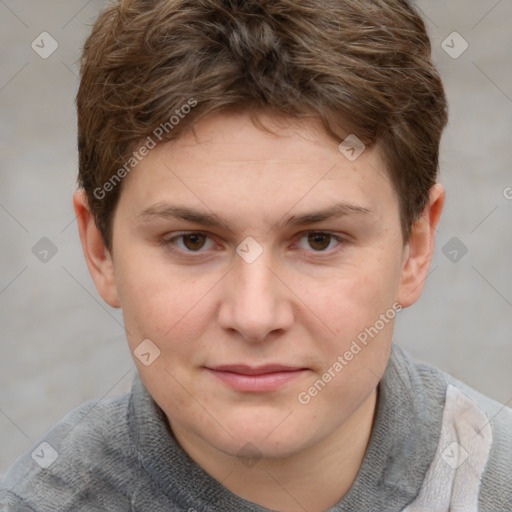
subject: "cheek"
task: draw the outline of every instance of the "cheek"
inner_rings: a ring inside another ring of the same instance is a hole
[[[401,307],[396,301],[399,285],[399,261],[390,256],[375,254],[373,258],[369,258],[352,267],[330,283],[321,293],[317,293],[310,299],[316,302],[318,315],[331,330],[323,339],[322,348],[322,364],[319,370],[321,375],[330,370],[325,376],[330,391],[323,393],[322,401],[336,400],[338,395],[356,403],[359,398],[358,388],[362,395],[377,383],[386,366],[392,339],[394,320]]]
[[[311,300],[316,302],[318,311],[336,334],[355,335],[354,329],[362,329],[371,325],[395,303],[399,288],[400,271],[398,262],[385,260],[381,257],[376,256],[344,270],[334,279],[329,280],[321,293],[315,293]]]
[[[202,303],[214,286],[216,280],[214,276],[205,275],[201,277],[192,275],[192,270],[178,271],[170,266],[141,264],[119,265],[119,272],[118,289],[126,327],[130,334],[130,342],[135,342],[142,337],[161,341],[179,336],[184,342],[192,338],[201,324]]]

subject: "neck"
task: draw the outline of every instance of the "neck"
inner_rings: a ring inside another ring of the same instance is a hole
[[[300,509],[310,512],[322,512],[333,506],[348,492],[354,481],[361,465],[370,439],[377,402],[377,387],[348,420],[329,436],[317,444],[286,458],[276,459],[265,458],[260,460],[252,467],[244,467],[237,458],[219,451],[201,439],[172,424],[172,431],[181,446],[195,462],[234,494],[267,508],[281,512],[295,512]]]

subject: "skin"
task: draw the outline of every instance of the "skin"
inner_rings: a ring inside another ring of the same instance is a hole
[[[355,479],[370,438],[377,400],[378,384],[389,358],[394,321],[390,320],[307,405],[299,402],[298,395],[311,387],[350,347],[353,340],[397,303],[406,308],[420,297],[433,254],[435,229],[441,215],[445,193],[439,183],[430,190],[430,200],[405,245],[401,234],[398,198],[389,181],[378,145],[367,149],[351,163],[315,121],[292,122],[265,115],[262,120],[277,133],[272,135],[253,126],[248,115],[223,113],[204,119],[177,140],[155,147],[124,180],[122,192],[113,219],[113,253],[107,251],[81,190],[73,196],[85,258],[100,295],[110,306],[122,308],[131,353],[147,338],[160,349],[160,356],[148,367],[133,357],[144,384],[166,414],[173,433],[182,447],[202,468],[237,495],[274,510],[319,512],[330,508],[346,494]],[[233,390],[205,368],[235,363],[253,366],[276,363],[308,369],[282,387],[270,392],[244,392]],[[141,213],[161,203],[184,206],[222,217],[232,227],[207,226],[191,221]],[[281,226],[289,217],[320,210],[340,202],[367,209],[313,224]],[[253,237],[264,251],[253,263],[247,263],[235,250],[248,237]],[[249,451],[255,456],[251,464],[241,457]],[[178,237],[199,231],[207,237]],[[327,233],[311,241],[307,235],[311,233]]]

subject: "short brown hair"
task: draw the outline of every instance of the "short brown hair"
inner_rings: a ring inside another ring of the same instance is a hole
[[[379,142],[390,178],[399,198],[404,241],[409,239],[412,226],[427,203],[429,190],[437,180],[440,138],[447,121],[447,106],[441,79],[431,59],[431,45],[422,19],[406,0],[119,0],[110,5],[100,14],[84,47],[81,63],[81,79],[77,97],[79,168],[78,185],[85,190],[93,214],[107,246],[111,250],[113,216],[122,185],[121,180],[135,164],[135,150],[161,132],[158,143],[174,139],[205,116],[222,111],[248,111],[253,119],[265,111],[297,119],[315,117],[321,121],[328,135],[339,143],[349,134],[354,134],[367,145]]]

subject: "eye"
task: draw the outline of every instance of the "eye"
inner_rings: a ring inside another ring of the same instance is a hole
[[[189,254],[198,253],[198,254],[206,252],[214,248],[214,243],[206,233],[200,232],[183,232],[170,237],[166,237],[162,239],[161,244],[173,252]],[[327,232],[320,232],[308,232],[304,234],[296,245],[300,249],[310,252],[323,253],[328,253],[333,252],[346,241],[344,238]]]
[[[178,250],[191,253],[196,252],[205,252],[200,250],[207,246],[206,242],[211,239],[204,233],[200,232],[188,232],[186,233],[182,233],[171,238],[166,238],[162,240],[162,244],[169,247],[173,250]],[[181,241],[181,244],[176,242]]]
[[[307,247],[301,246],[299,241],[298,247],[309,251],[308,247],[312,248],[314,252],[330,252],[327,250],[330,246],[331,250],[333,247],[332,243],[335,242],[334,247],[336,247],[345,241],[340,237],[326,232],[309,232],[304,235],[300,240],[306,240]]]

